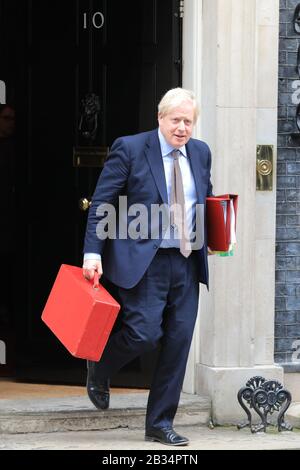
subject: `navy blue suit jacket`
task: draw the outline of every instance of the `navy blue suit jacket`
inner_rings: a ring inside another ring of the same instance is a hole
[[[97,207],[101,204],[108,203],[115,206],[118,214],[118,207],[119,196],[126,195],[128,199],[128,208],[133,204],[144,204],[150,210],[151,204],[167,204],[168,200],[164,169],[157,129],[152,131],[119,138],[113,143],[109,156],[101,173],[93,196],[88,218],[84,248],[84,253],[99,253],[102,257],[104,275],[115,284],[124,288],[131,288],[139,282],[150,264],[161,242],[161,238],[154,240],[150,238],[126,239],[111,239],[101,240],[97,237],[96,228],[100,218],[96,214]],[[190,139],[186,146],[194,178],[199,204],[205,204],[207,196],[212,194],[212,187],[210,179],[211,161],[211,155],[208,145],[199,140]],[[208,286],[208,274],[207,247],[205,242],[203,248],[196,253],[199,259],[199,281]],[[128,217],[128,225],[132,218]]]

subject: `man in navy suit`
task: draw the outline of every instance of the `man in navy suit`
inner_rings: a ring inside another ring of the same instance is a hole
[[[119,138],[113,144],[108,158],[100,175],[89,212],[85,241],[83,273],[86,278],[91,279],[96,271],[107,278],[116,286],[122,307],[122,329],[111,335],[101,359],[98,363],[88,362],[87,394],[97,408],[106,409],[109,405],[109,378],[128,362],[145,352],[155,348],[160,340],[161,348],[151,387],[147,406],[145,439],[169,445],[187,445],[190,440],[178,434],[172,427],[179,400],[198,308],[199,282],[208,285],[208,269],[205,218],[205,198],[213,193],[210,179],[211,161],[210,150],[204,142],[191,138],[193,128],[198,116],[198,107],[193,92],[180,88],[168,91],[159,104],[158,111],[159,128],[152,131]]]

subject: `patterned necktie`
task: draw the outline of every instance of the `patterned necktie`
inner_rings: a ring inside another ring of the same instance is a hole
[[[170,221],[172,226],[176,226],[178,230],[180,238],[180,251],[183,256],[187,258],[191,253],[191,245],[190,240],[188,235],[187,216],[186,218],[185,201],[182,176],[180,167],[179,163],[180,151],[175,149],[172,153],[173,161],[172,175],[171,192],[171,204]]]

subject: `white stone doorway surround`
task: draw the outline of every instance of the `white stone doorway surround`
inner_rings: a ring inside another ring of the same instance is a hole
[[[213,157],[212,176],[215,194],[239,193],[238,227],[237,232],[238,244],[232,258],[210,257],[210,293],[201,288],[199,315],[189,359],[183,391],[209,395],[212,400],[213,419],[217,424],[234,423],[241,420],[243,413],[236,399],[237,392],[251,376],[260,375],[283,382],[283,369],[274,364],[274,314],[275,258],[276,176],[278,52],[279,0],[184,0],[183,52],[183,87],[195,90],[201,106],[200,119],[195,130],[195,136],[204,140],[210,145]],[[257,144],[272,144],[275,148],[273,191],[256,192],[256,148]]]

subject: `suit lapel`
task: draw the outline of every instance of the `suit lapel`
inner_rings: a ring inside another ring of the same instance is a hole
[[[149,135],[149,138],[146,144],[145,153],[147,159],[154,179],[163,202],[168,204],[168,199],[164,168],[160,145],[158,137],[158,131],[156,130]],[[191,138],[186,145],[188,157],[190,158],[191,167],[193,175],[198,198],[198,202],[202,199],[201,182],[202,181],[201,177],[202,171],[199,158],[200,154],[199,150]]]
[[[166,184],[164,167],[162,158],[160,145],[158,137],[158,130],[154,130],[150,135],[147,143],[146,144],[145,154],[147,159],[154,179],[163,202],[167,204],[168,200]]]
[[[199,162],[199,151],[192,140],[190,139],[186,145],[187,153],[190,160],[191,167],[194,179],[196,189],[198,197],[199,202],[200,200],[201,193],[200,182],[200,178],[201,170]]]

